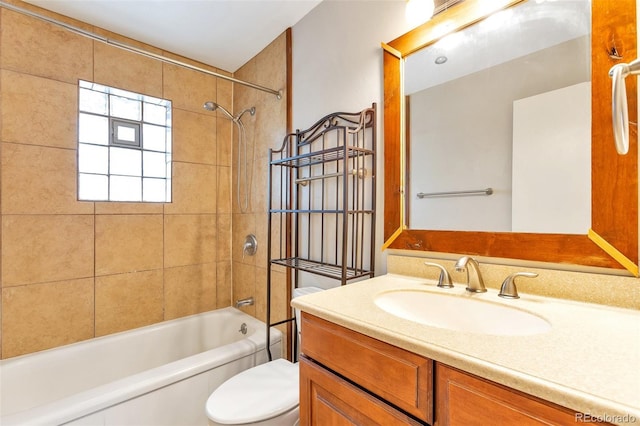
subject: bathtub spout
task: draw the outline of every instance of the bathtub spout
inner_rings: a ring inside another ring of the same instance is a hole
[[[236,301],[235,306],[237,308],[239,308],[245,306],[249,306],[254,305],[254,298],[252,297],[248,297],[250,298],[241,299]]]

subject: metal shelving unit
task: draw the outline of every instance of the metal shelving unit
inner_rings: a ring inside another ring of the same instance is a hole
[[[281,321],[271,322],[271,305],[272,268],[277,265],[284,267],[290,277],[291,287],[296,289],[305,273],[339,281],[342,286],[352,280],[373,277],[375,262],[374,240],[375,236],[376,156],[376,104],[357,113],[338,112],[325,116],[308,129],[286,135],[281,147],[269,151],[268,235],[267,250],[268,261],[267,284],[267,327],[293,320],[292,316]]]

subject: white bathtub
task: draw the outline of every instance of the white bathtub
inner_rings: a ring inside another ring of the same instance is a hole
[[[98,425],[137,426],[146,425],[207,426],[205,404],[209,394],[225,380],[248,368],[266,362],[265,339],[266,331],[263,323],[233,308],[226,308],[191,316],[31,354],[0,361],[0,422],[1,426],[20,425]],[[272,328],[270,342],[272,355],[277,358],[281,353],[281,332]],[[242,324],[246,324],[246,335],[241,332]]]

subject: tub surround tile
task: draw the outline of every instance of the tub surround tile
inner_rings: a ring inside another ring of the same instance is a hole
[[[156,270],[121,274],[96,277],[95,288],[95,335],[100,336],[131,329],[163,321],[164,317],[163,302],[164,298],[163,291],[163,269]]]
[[[2,214],[93,214],[94,206],[92,202],[77,202],[76,159],[76,152],[72,150],[29,145],[7,143],[2,146]]]
[[[172,189],[172,203],[165,204],[165,214],[197,214],[208,213],[212,214],[216,213],[217,166],[190,163],[174,162],[172,165],[173,170]]]
[[[216,278],[216,308],[224,308],[232,305],[232,272],[231,261],[221,261],[217,263],[216,269],[217,273]]]
[[[230,167],[232,166],[232,146],[235,142],[237,135],[237,131],[231,121],[225,118],[219,117],[221,118],[217,118],[217,159],[218,165]]]
[[[256,130],[256,141],[264,141],[268,148],[256,151],[256,157],[258,162],[268,166],[269,158],[269,154],[268,149],[280,149],[287,133],[286,128],[278,124],[286,121],[286,109],[278,108],[276,102],[281,102],[274,97],[266,99],[264,103],[256,107],[261,109],[261,114],[256,113],[256,119],[258,123]]]
[[[95,258],[96,276],[127,272],[149,270],[163,268],[163,215],[96,215],[95,248],[96,254]]]
[[[271,298],[271,318],[272,322],[276,322],[290,318],[289,300],[287,296],[286,273],[273,270],[271,278],[272,282],[271,285],[272,289]],[[262,321],[266,321],[266,313],[267,301],[266,294],[267,272],[266,268],[255,268],[255,280],[256,318]]]
[[[251,183],[250,187],[251,187],[250,195],[251,199],[250,204],[253,212],[258,213],[267,211],[268,205],[268,180],[264,177],[268,176],[269,171],[268,160],[267,159],[261,160],[256,158],[252,167],[250,177]],[[263,150],[264,148],[259,149]]]
[[[167,320],[211,310],[216,308],[216,275],[217,263],[205,263],[207,264],[192,265],[165,269],[164,278],[164,298],[165,302],[164,319]]]
[[[279,221],[272,223],[272,251],[271,256],[276,259],[287,257],[285,242],[281,240],[282,235],[280,230],[281,225]],[[267,241],[267,224],[265,223],[263,228],[260,227],[264,225],[258,225],[256,237],[258,238],[258,241]],[[264,263],[261,265],[266,265],[267,258],[266,247],[264,252],[259,254],[260,256],[264,256]],[[287,268],[283,266],[276,265],[272,266],[283,271]],[[266,220],[266,215],[259,216],[259,221]],[[257,260],[257,264],[260,265],[263,260]]]
[[[287,38],[283,34],[274,40],[272,43],[265,47],[261,53],[255,57],[256,67],[259,72],[255,76],[259,84],[269,87],[278,88],[284,88],[286,84],[287,66],[285,60],[284,62],[278,52],[286,51]],[[265,99],[276,98],[265,92]]]
[[[97,215],[118,214],[124,215],[129,214],[129,215],[140,214],[162,214],[164,211],[164,203],[147,203],[125,202],[95,202],[95,212]]]
[[[163,83],[164,87],[164,98],[172,100],[174,108],[179,108],[185,110],[202,113],[203,111],[203,102],[210,100],[216,100],[216,87],[215,78],[206,74],[175,65],[163,63],[164,73]],[[230,109],[226,104],[225,108]]]
[[[254,257],[255,259],[255,265],[259,267],[264,267],[268,261],[266,248],[268,241],[268,218],[266,214],[259,214],[259,213],[254,216],[255,226],[254,233],[258,242],[258,249]],[[279,234],[279,230],[273,233],[273,246],[277,245]],[[278,251],[272,246],[272,254],[274,254]]]
[[[172,149],[174,161],[214,165],[217,165],[217,139],[216,118],[207,114],[194,112],[173,108],[173,126],[172,130],[173,140],[173,145]]]
[[[234,89],[234,104],[240,106],[248,105],[254,103],[258,103],[262,100],[264,96],[274,96],[268,94],[265,92],[257,92],[248,87],[239,85]],[[261,70],[257,70],[257,59],[254,57],[245,64],[235,73],[235,77],[242,80],[255,82],[258,81],[258,76]]]
[[[254,292],[255,306],[255,317],[261,321],[266,322],[266,317],[267,299],[266,295],[267,271],[263,268],[255,268],[255,288]],[[276,294],[279,289],[274,281],[271,296],[271,307],[272,311],[271,313],[272,321],[278,321],[287,317],[281,315],[281,311],[274,309],[276,306]]]
[[[159,98],[163,98],[162,82],[163,76],[162,62],[99,42],[94,42],[94,82]]]
[[[93,42],[89,39],[56,26],[22,14],[8,10],[3,10],[0,25],[4,30],[0,33],[0,43],[2,47],[0,51],[0,62],[3,68],[38,76],[66,82],[76,85],[78,79],[91,80],[93,73]],[[74,61],[69,61],[68,57],[73,57]]]
[[[232,215],[228,214],[219,214],[217,217],[217,237],[218,241],[217,248],[217,261],[231,261],[232,245]]]
[[[272,275],[272,309],[283,319],[288,317],[290,312],[290,305],[287,290],[286,272],[273,270]],[[265,286],[266,284],[266,270],[263,270],[265,275]],[[294,297],[292,293],[290,297]]]
[[[217,193],[217,214],[230,214],[232,211],[233,198],[236,197],[237,186],[233,184],[231,176],[231,167],[223,166],[217,166],[217,186],[218,184]]]
[[[93,215],[3,215],[2,224],[3,248],[2,252],[3,276],[2,284],[4,287],[17,285],[47,282],[79,278],[92,277],[94,273],[94,247],[93,243],[94,219]]]
[[[1,112],[2,126],[0,137],[3,142],[10,142],[75,149],[77,144],[77,84],[65,83],[45,78],[37,77],[6,70],[0,70],[1,85],[3,89],[0,95],[3,107]]]
[[[94,337],[94,278],[85,279],[3,288],[2,305],[3,316],[2,327],[2,358],[7,358],[76,342]]]
[[[215,262],[216,260],[217,236],[217,223],[215,215],[165,215],[164,220],[165,225],[164,248],[164,264],[165,268]]]
[[[222,103],[223,106],[232,105],[233,101],[233,84],[231,81],[218,78],[220,79],[215,79],[216,89],[216,97],[217,101]],[[234,77],[233,74],[223,70],[218,69],[215,71],[220,74],[225,75],[230,77]]]

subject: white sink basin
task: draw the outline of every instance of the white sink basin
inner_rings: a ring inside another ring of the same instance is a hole
[[[374,303],[383,310],[395,316],[429,326],[452,330],[493,335],[529,335],[543,333],[551,329],[551,324],[539,316],[517,309],[498,304],[463,296],[447,295],[424,291],[402,290],[379,293],[374,299]]]

